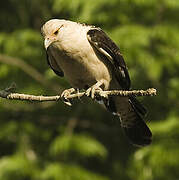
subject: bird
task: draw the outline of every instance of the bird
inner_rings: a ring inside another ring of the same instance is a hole
[[[72,87],[72,88],[66,90],[62,93],[62,97],[66,97],[77,90],[86,90],[87,95],[88,95],[95,99],[95,90],[131,90],[131,82],[128,69],[119,48],[111,38],[99,27],[95,26],[63,19],[51,19],[45,22],[41,28],[41,33],[44,39],[44,44],[47,56],[47,61],[52,70],[60,77],[65,77]],[[119,117],[120,124],[126,136],[131,144],[141,147],[151,144],[152,140],[152,133],[144,121],[147,111],[145,107],[138,101],[134,95],[126,97],[112,96],[101,99],[105,105],[106,109]]]

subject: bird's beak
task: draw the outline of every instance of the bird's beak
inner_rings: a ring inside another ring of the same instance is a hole
[[[44,43],[45,48],[47,51],[47,49],[50,45],[52,42],[49,38],[45,38]]]

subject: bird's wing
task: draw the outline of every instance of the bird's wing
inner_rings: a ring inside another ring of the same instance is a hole
[[[47,60],[48,64],[55,73],[59,76],[63,77],[64,75],[63,71],[61,69],[57,63],[56,62],[56,61],[53,56],[51,52],[51,49],[49,48],[48,47],[46,52],[47,58]]]
[[[126,66],[125,62],[122,55],[121,56],[120,50],[116,44],[106,35],[106,33],[99,28],[91,28],[87,33],[87,37],[92,46],[93,46],[109,60],[114,70],[115,76],[119,84],[122,88],[124,90],[129,90],[131,85],[131,83],[127,67]],[[129,101],[132,105],[140,114],[144,116],[147,112],[147,111],[143,105],[134,97],[136,96],[130,96],[129,98],[130,100]],[[113,112],[115,112],[115,109],[113,104],[110,100],[108,109],[113,109]]]
[[[87,36],[88,40],[91,44],[93,46],[109,60],[112,65],[112,66],[114,69],[115,74],[116,78],[117,79],[119,84],[122,88],[122,89],[129,90],[130,88],[130,79],[128,71],[124,60],[117,45],[106,35],[106,33],[99,28],[92,28],[87,32]]]

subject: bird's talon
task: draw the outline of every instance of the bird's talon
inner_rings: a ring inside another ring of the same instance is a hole
[[[87,89],[85,94],[87,94],[85,95],[89,97],[91,93],[91,88],[89,88],[90,89]]]
[[[99,95],[104,98],[107,99],[108,99],[108,95],[104,92],[106,91],[100,91]]]
[[[67,101],[63,101],[66,105],[71,106],[72,106],[71,102],[69,100]]]
[[[61,98],[63,99],[63,102],[69,106],[72,106],[71,102],[68,98],[68,96],[69,96],[76,90],[73,88],[68,89],[64,90],[61,94]]]
[[[90,88],[86,90],[86,96],[91,97],[93,100],[95,97],[96,90],[97,91],[101,91],[103,90],[99,87],[95,88],[97,87],[90,87]]]

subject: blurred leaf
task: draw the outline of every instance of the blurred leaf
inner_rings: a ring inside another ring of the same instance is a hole
[[[129,170],[129,174],[131,178],[137,177],[141,179],[142,180],[147,180],[156,179],[160,180],[164,179],[169,180],[170,178],[175,179],[179,174],[177,170],[179,165],[179,156],[177,155],[178,151],[174,148],[167,148],[160,145],[152,145],[151,147],[142,149],[137,151],[134,156],[133,161],[132,168]]]
[[[60,155],[72,152],[74,152],[84,157],[99,156],[103,158],[105,158],[107,155],[107,151],[105,147],[99,142],[95,139],[87,135],[83,134],[75,134],[73,135],[63,135],[56,138],[53,143],[50,150],[53,155],[60,156]]]
[[[0,77],[4,77],[3,78],[7,76],[10,71],[9,70],[8,66],[3,64],[3,65],[0,66]]]
[[[83,179],[88,180],[94,179],[92,180],[107,180],[109,179],[101,175],[95,174],[83,168],[78,166],[79,165],[70,165],[59,163],[48,164],[47,166],[40,176],[40,179],[45,180],[57,180],[61,179],[66,180],[79,180]]]
[[[0,139],[4,140],[5,139],[13,139],[14,136],[15,138],[14,134],[16,134],[18,127],[16,123],[12,121],[10,122],[9,122],[3,125],[1,123],[0,130]]]
[[[166,143],[170,143],[169,139],[179,137],[179,131],[178,133],[179,125],[179,118],[173,115],[170,115],[165,121],[163,120],[164,121],[160,121],[152,123],[151,122],[151,127],[153,131],[154,135],[154,137],[159,138],[166,138]]]
[[[34,163],[25,158],[25,156],[17,155],[13,155],[15,156],[4,157],[0,159],[0,179],[3,180],[20,179],[24,179],[32,177],[33,173],[36,172],[36,168]]]
[[[177,77],[175,78],[171,78],[169,82],[168,82],[170,90],[169,93],[169,97],[173,99],[177,102],[177,100],[179,97],[179,78]]]

